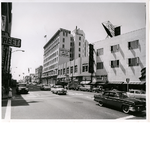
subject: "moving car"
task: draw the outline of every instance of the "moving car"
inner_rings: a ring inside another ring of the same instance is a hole
[[[89,85],[81,85],[79,88],[80,91],[91,91],[91,86]]]
[[[127,95],[130,97],[139,99],[144,100],[146,100],[146,92],[144,90],[132,89],[131,90],[130,89],[128,93],[127,91]]]
[[[16,88],[16,93],[19,94],[24,94],[22,93],[26,94],[30,91],[29,90],[26,83],[19,83]]]
[[[125,113],[129,113],[130,111],[135,112],[140,112],[146,109],[146,102],[143,100],[141,100],[133,98],[129,98],[126,93],[126,92],[119,91],[115,90],[109,90],[111,91],[106,91],[101,94],[95,94],[94,97],[94,101],[99,102],[99,104],[100,106],[107,105],[113,106],[120,109]]]
[[[64,86],[60,85],[55,85],[51,87],[51,92],[57,94],[65,94],[66,95],[67,94],[67,90],[62,87]]]
[[[48,84],[45,85],[41,85],[40,89],[43,90],[51,90],[51,89],[50,85],[46,85]]]

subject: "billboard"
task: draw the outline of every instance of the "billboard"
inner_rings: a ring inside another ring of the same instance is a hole
[[[70,51],[65,49],[60,49],[59,54],[59,56],[64,57],[70,57]]]
[[[109,21],[102,23],[102,24],[108,36],[112,37],[117,36],[121,34],[120,27],[120,26],[115,27],[110,21]]]

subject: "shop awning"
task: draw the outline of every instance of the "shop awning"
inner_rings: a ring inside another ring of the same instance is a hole
[[[121,81],[109,81],[108,84],[123,84],[125,82]]]
[[[81,81],[80,84],[88,84],[92,81]]]
[[[141,85],[146,84],[146,81],[130,81],[129,84],[137,85]],[[127,84],[127,82],[123,83],[126,84]]]

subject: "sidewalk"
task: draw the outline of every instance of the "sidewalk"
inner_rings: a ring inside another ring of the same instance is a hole
[[[12,97],[12,89],[10,87],[8,94],[4,93],[2,95],[2,100],[4,100]]]

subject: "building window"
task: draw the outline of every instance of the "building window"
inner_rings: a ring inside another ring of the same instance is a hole
[[[62,68],[60,74],[61,76],[62,74]]]
[[[78,66],[76,64],[74,69],[76,69],[74,71],[75,73],[78,72]]]
[[[113,60],[115,61],[111,61],[111,68],[114,68],[119,67],[119,60]]]
[[[82,72],[87,72],[88,70],[88,64],[83,64],[82,67]]]
[[[63,32],[63,36],[65,36],[65,32]]]
[[[81,46],[81,42],[79,42],[79,46]]]
[[[70,73],[73,73],[73,66],[71,66],[70,69]]]
[[[97,49],[97,56],[102,55],[103,55],[103,48],[99,48],[101,49]]]
[[[69,67],[67,67],[67,74],[69,74]]]
[[[80,53],[80,49],[79,47],[79,51]]]
[[[97,69],[103,69],[103,62],[99,62],[98,64],[97,62]]]
[[[140,41],[136,40],[134,41],[128,42],[128,48],[129,50],[136,49],[138,48],[139,42]]]
[[[65,42],[65,38],[63,38],[63,42]]]
[[[129,58],[128,61],[129,66],[138,66],[139,64],[139,57],[135,57],[137,58]]]
[[[60,70],[58,70],[58,75],[60,75]]]
[[[63,43],[62,48],[64,48],[65,47]]]
[[[111,53],[113,53],[119,51],[119,44],[111,46]]]
[[[65,67],[63,70],[63,74],[65,74]]]
[[[79,40],[81,40],[81,37],[79,37]]]
[[[80,53],[79,56],[80,58]]]

